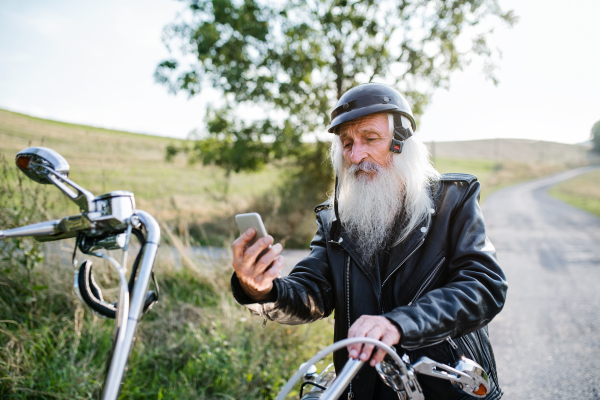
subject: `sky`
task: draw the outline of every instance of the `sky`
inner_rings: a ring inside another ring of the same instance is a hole
[[[163,27],[174,20],[186,4],[172,0],[141,0],[89,2],[69,0],[40,1],[3,0],[0,4],[0,108],[41,117],[114,129],[181,138],[202,125],[206,105],[220,95],[214,91],[207,91],[190,99],[185,94],[171,95],[165,87],[154,82],[153,74],[157,63],[170,56],[161,40]],[[600,119],[600,0],[499,0],[501,7],[515,11],[521,20],[512,29],[498,24],[491,41],[503,52],[497,73],[500,83],[496,86],[486,80],[477,62],[453,75],[449,90],[441,89],[435,93],[418,126],[417,133],[424,141],[446,141],[503,138],[514,138],[579,143],[589,138],[592,125]]]

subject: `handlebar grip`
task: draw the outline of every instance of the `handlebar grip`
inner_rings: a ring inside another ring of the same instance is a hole
[[[92,263],[89,259],[81,263],[75,282],[78,297],[98,315],[104,318],[115,319],[117,308],[117,303],[109,303],[104,300],[101,289],[94,279],[92,272]],[[144,300],[143,313],[145,313],[158,301],[158,293],[151,290],[146,292],[146,296]]]
[[[15,237],[36,236],[43,236],[52,235],[58,233],[58,227],[60,220],[50,220],[52,221],[47,221],[24,226],[7,230],[0,230],[0,239]]]

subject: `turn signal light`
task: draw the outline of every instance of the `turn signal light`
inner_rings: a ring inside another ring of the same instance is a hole
[[[478,395],[483,395],[487,394],[487,390],[483,384],[481,384],[477,389],[472,392]]]
[[[27,170],[31,160],[29,157],[19,157],[16,162],[19,167],[24,170]]]

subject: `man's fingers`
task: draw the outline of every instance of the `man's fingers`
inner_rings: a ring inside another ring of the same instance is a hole
[[[393,327],[395,329],[386,330],[383,336],[379,340],[390,347],[398,343],[400,339],[400,335],[398,331]],[[370,365],[374,367],[375,365],[383,360],[386,354],[385,350],[378,349],[375,354],[371,358]]]
[[[387,354],[385,350],[379,349],[378,349],[375,354],[371,359],[370,364],[374,368],[376,364],[381,362],[384,358],[386,354]]]
[[[256,263],[254,269],[254,274],[259,275],[265,272],[269,267],[275,258],[281,253],[282,249],[282,245],[278,243],[269,249],[269,251],[261,257]]]
[[[252,267],[256,264],[258,255],[265,249],[273,242],[273,237],[269,235],[261,238],[255,243],[251,246],[246,249],[243,258],[243,263],[248,267]]]
[[[264,275],[267,275],[271,280],[279,277],[280,275],[281,270],[284,264],[284,257],[280,255],[274,258],[273,264],[265,273]]]
[[[369,332],[374,328],[374,323],[373,319],[368,316],[361,316],[352,326],[348,333],[348,337],[367,337]],[[361,343],[356,343],[348,346],[349,356],[352,358],[361,358],[362,360],[362,355],[365,351],[365,344]],[[371,346],[371,350],[373,345],[368,345]],[[370,349],[369,352],[370,355]]]
[[[351,327],[348,332],[348,338],[357,337],[365,337],[367,332],[370,328],[370,324],[368,324],[366,318],[360,317]],[[356,359],[361,353],[363,347],[363,343],[356,343],[348,346],[349,357]]]
[[[233,242],[232,249],[234,260],[243,258],[245,249],[247,244],[252,240],[256,233],[254,228],[250,228],[243,233]]]
[[[359,357],[361,361],[365,362],[368,361],[375,346],[372,344],[365,344],[362,349],[362,351]],[[374,326],[365,336],[371,338],[378,340],[382,337],[383,333],[379,326]]]
[[[363,315],[352,325],[348,332],[348,337],[367,337],[379,340],[388,345],[392,346],[399,343],[400,337],[398,330],[387,318],[380,316],[373,316]],[[358,358],[363,361],[367,361],[373,352],[374,345],[370,344],[356,343],[347,347],[349,356],[354,359]],[[377,363],[382,360],[385,354],[382,350],[377,352],[373,357],[377,357]],[[376,362],[371,364],[376,365]]]

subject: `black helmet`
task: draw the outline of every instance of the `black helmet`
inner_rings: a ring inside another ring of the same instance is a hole
[[[394,136],[390,150],[395,153],[401,153],[404,140],[408,139],[412,135],[411,131],[406,128],[402,127],[401,116],[406,117],[410,121],[413,133],[416,129],[416,124],[409,105],[404,96],[394,89],[386,85],[377,83],[367,83],[352,88],[342,95],[331,114],[331,123],[328,129],[329,133],[334,133],[335,128],[346,122],[374,113],[386,112],[394,114]]]

